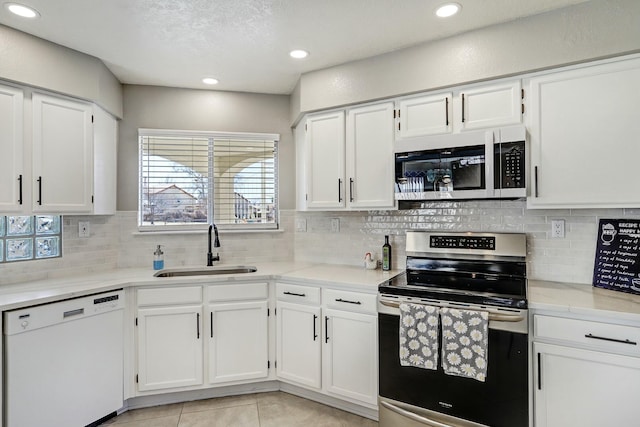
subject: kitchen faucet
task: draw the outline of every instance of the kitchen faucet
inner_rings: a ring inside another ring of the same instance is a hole
[[[210,224],[208,230],[208,245],[207,262],[207,266],[213,266],[213,261],[220,261],[219,253],[216,253],[215,258],[212,253],[212,228],[215,235],[215,239],[213,245],[214,247],[218,248],[220,247],[220,243],[219,239],[217,226],[214,224]]]

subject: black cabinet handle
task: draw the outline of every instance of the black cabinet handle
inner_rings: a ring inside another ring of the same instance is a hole
[[[538,166],[535,166],[534,169],[534,178],[535,194],[536,199],[538,196]]]
[[[315,315],[313,317],[313,340],[316,341],[317,337],[318,337],[316,327],[316,322],[318,317],[319,316]]]
[[[538,381],[538,390],[540,390],[542,389],[541,378],[541,354],[539,351],[537,354],[538,369],[537,373]]]
[[[328,343],[329,338],[328,331],[328,323],[329,317],[327,316],[325,316],[325,343]]]
[[[338,199],[339,203],[342,202],[341,188],[342,186],[342,181],[339,177],[338,182]]]
[[[23,203],[23,176],[21,173],[18,178],[19,186],[19,198],[18,202],[21,206]]]
[[[197,339],[201,338],[200,337],[200,329],[199,325],[200,321],[200,315],[201,314],[197,313]]]
[[[297,293],[286,291],[285,290],[284,295],[289,295],[301,297],[305,297],[307,295],[303,293]]]
[[[213,312],[210,312],[210,335],[212,339],[213,337]]]
[[[465,121],[465,96],[466,95],[462,94],[462,123],[466,122]]]
[[[623,344],[636,345],[637,345],[637,342],[631,341],[628,339],[623,340],[605,337],[597,336],[590,333],[585,335],[585,338],[600,340],[619,343]]]
[[[350,193],[350,202],[352,202],[354,201],[353,192],[353,185],[354,181],[353,178],[351,178],[349,179],[350,183],[349,185]]]
[[[446,124],[447,128],[449,124],[449,116],[448,112],[449,106],[449,101],[447,96],[445,99],[445,110]]]
[[[360,301],[356,301],[346,300],[339,298],[340,299],[335,299],[336,302],[339,302],[352,304],[361,305],[361,303]]]
[[[42,178],[40,175],[37,180],[38,184],[38,192],[39,194],[38,199],[37,201],[38,205],[42,205]]]

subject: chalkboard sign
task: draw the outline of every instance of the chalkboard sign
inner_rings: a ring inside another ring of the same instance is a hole
[[[640,220],[622,219],[601,219],[599,222],[593,279],[593,286],[618,291],[640,294]]]

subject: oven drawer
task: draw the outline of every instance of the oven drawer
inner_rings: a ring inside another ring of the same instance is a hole
[[[320,287],[314,287],[297,285],[280,283],[276,283],[276,299],[282,301],[288,301],[298,303],[320,305]]]
[[[330,289],[323,289],[323,300],[326,307],[342,310],[353,311],[375,314],[377,311],[377,294],[368,294]]]
[[[596,347],[601,350],[615,352],[634,353],[640,356],[640,328],[614,324],[541,315],[534,315],[534,331],[535,339],[548,339],[559,340],[581,345],[586,345],[590,347]]]

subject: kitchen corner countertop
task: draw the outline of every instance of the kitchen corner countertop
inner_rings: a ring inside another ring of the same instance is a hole
[[[596,316],[609,319],[613,321],[640,322],[640,295],[614,291],[594,287],[588,284],[580,284],[529,280],[529,308],[533,310],[548,311],[577,315]]]
[[[243,263],[257,267],[256,273],[207,275],[159,278],[154,276],[155,271],[150,268],[126,269],[118,269],[79,275],[50,278],[0,286],[0,310],[4,311],[27,306],[46,303],[120,288],[187,284],[200,285],[234,281],[278,280],[337,287],[372,293],[376,292],[379,284],[401,273],[402,270],[383,271],[379,269],[375,270],[367,270],[362,267],[342,265],[320,264],[305,262],[273,262],[269,263]],[[187,268],[195,266],[180,266],[174,269]],[[218,264],[222,267],[231,264]]]

